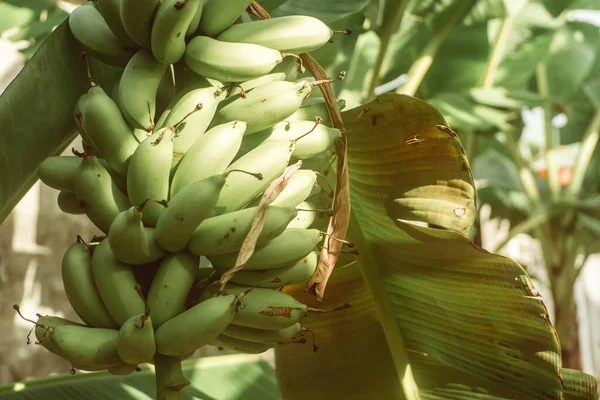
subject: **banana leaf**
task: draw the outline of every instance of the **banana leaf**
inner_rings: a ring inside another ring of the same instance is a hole
[[[280,400],[281,396],[273,368],[260,356],[235,354],[183,361],[183,373],[192,384],[183,390],[181,400]],[[0,399],[5,400],[51,400],[55,399],[66,400],[124,399],[139,400],[150,400],[155,398],[155,383],[153,370],[147,366],[140,371],[126,376],[111,375],[107,372],[87,373],[77,373],[73,376],[62,375],[22,382],[0,388]]]

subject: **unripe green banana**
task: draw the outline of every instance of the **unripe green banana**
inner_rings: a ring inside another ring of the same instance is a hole
[[[66,192],[75,192],[75,180],[76,172],[82,161],[80,157],[72,156],[51,156],[42,161],[38,168],[38,175],[41,181],[48,186],[55,189]]]
[[[252,342],[227,336],[227,335],[222,334],[213,339],[210,343],[211,345],[234,351],[241,353],[252,354],[259,354],[264,352],[274,347],[274,343],[264,343]]]
[[[239,86],[235,86],[230,89],[228,93],[228,98],[232,98],[233,96],[240,95],[243,91],[247,92],[259,86],[269,83],[277,81],[281,81],[285,80],[286,74],[283,72],[272,72],[272,73],[253,79],[240,83]]]
[[[312,87],[308,82],[304,81],[296,83],[285,81],[275,81],[255,88],[250,91],[245,98],[238,98],[225,105],[218,110],[212,123],[212,126],[234,120],[243,120],[247,122],[248,126],[246,130],[246,135],[261,131],[287,118],[297,111],[301,105],[303,100],[311,93]]]
[[[251,43],[257,44],[283,52],[298,54],[309,52],[321,48],[331,39],[333,32],[329,27],[317,18],[301,15],[291,15],[233,25],[221,33],[216,39],[228,42]]]
[[[209,218],[203,221],[193,233],[188,243],[188,249],[195,254],[209,256],[239,251],[243,242],[250,231],[258,207],[253,207]],[[296,213],[292,207],[283,207],[269,206],[266,211],[264,226],[258,238],[257,244],[262,244],[280,235]]]
[[[127,209],[131,206],[127,198],[113,182],[110,175],[95,156],[85,156],[76,172],[75,182],[76,194],[89,219],[103,232],[107,233],[115,217],[123,210]]]
[[[295,218],[287,225],[287,228],[302,228],[306,229],[313,225],[317,217],[317,213],[318,213],[316,205],[314,203],[305,201],[301,203],[297,206],[297,214]]]
[[[300,120],[309,121],[314,121],[316,117],[322,118],[323,124],[327,126],[332,126],[332,122],[329,114],[325,100],[321,97],[313,97],[315,98],[305,99],[297,111],[296,111],[288,117],[285,117],[286,121],[296,121]],[[340,111],[344,109],[346,103],[344,99],[337,99],[336,103]]]
[[[157,272],[152,281],[147,298],[147,303],[150,310],[150,315],[153,321],[153,325],[155,329],[159,328],[162,324],[185,311],[185,303],[189,293],[194,283],[196,275],[198,272],[199,260],[198,256],[193,255],[185,251],[181,251],[176,253],[170,254],[163,259]]]
[[[139,47],[136,42],[131,39],[123,26],[120,15],[121,1],[130,1],[128,0],[96,0],[98,8],[108,26],[111,30],[124,46],[133,49],[135,49]]]
[[[88,92],[84,92],[79,98],[75,105],[74,110],[74,120],[78,131],[82,139],[85,148],[86,144],[91,147],[93,154],[99,155],[100,153],[95,147],[92,142],[89,138],[87,134],[87,130],[85,122],[83,115],[89,96]]]
[[[72,368],[83,371],[91,372],[95,372],[104,371],[110,369],[119,367],[110,367],[108,368],[103,366],[95,365],[97,366],[90,365],[86,365],[70,362],[72,367]]]
[[[149,131],[154,130],[154,120],[156,109],[156,98],[159,85],[169,65],[158,62],[151,53],[145,50],[139,50],[131,59],[127,64],[123,72],[119,86],[119,94],[121,111],[131,126]],[[121,4],[126,4],[126,1]]]
[[[45,347],[49,351],[57,355],[57,351],[56,347],[50,339],[49,337],[50,333],[49,327],[70,326],[75,326],[84,327],[85,325],[66,319],[59,317],[47,315],[41,317],[38,313],[39,318],[35,327],[35,335],[38,343]]]
[[[308,198],[316,184],[317,176],[315,171],[301,169],[294,172],[290,178],[287,185],[271,204],[282,207],[295,207]]]
[[[101,61],[111,65],[120,66],[125,66],[134,53],[125,48],[111,30],[93,2],[87,2],[73,10],[69,17],[69,26],[73,35],[83,46],[87,50],[89,54]]]
[[[246,123],[242,121],[232,121],[232,122],[216,126],[198,138],[183,157],[176,170],[171,183],[170,193],[173,198],[178,192],[191,183],[207,178],[211,176],[224,173],[237,153],[246,128]],[[252,172],[258,172],[251,169],[248,170]],[[253,180],[257,179],[250,176]]]
[[[118,106],[106,93],[100,86],[93,86],[88,91],[88,96],[83,113],[85,124],[87,137],[91,142],[92,147],[98,151],[100,156],[105,159],[110,167],[120,174],[124,176],[126,175],[128,163],[129,159],[139,145],[138,142],[133,134],[133,130],[128,126],[121,113]]]
[[[173,156],[173,138],[174,132],[172,128],[164,128],[157,131],[144,140],[132,156],[127,173],[127,192],[131,204],[138,206],[148,199],[159,201],[167,200],[169,196],[169,173]],[[155,226],[158,218],[165,206],[154,202],[146,202],[142,218],[147,225]]]
[[[313,121],[288,121],[286,120],[278,123],[262,131],[246,137],[241,147],[246,148],[260,144],[269,140],[280,139],[296,140],[296,146],[293,155],[294,159],[306,159],[314,157],[326,151],[331,148],[334,142],[340,135],[339,129],[331,128],[324,124]]]
[[[137,365],[129,364],[122,364],[116,366],[107,368],[107,373],[108,371],[111,375],[115,375],[122,376],[129,375],[137,370]]]
[[[136,289],[137,282],[130,266],[119,261],[114,255],[112,251],[108,240],[103,240],[95,248],[92,258],[92,270],[97,289],[105,305],[113,320],[122,325],[127,319],[145,312],[145,303]]]
[[[259,286],[263,288],[278,288],[306,281],[314,274],[318,263],[318,257],[315,252],[311,252],[306,257],[291,265],[279,268],[260,270],[242,270],[238,272],[231,278],[231,282],[242,285],[254,287]],[[223,273],[228,270],[215,266],[216,272]]]
[[[108,368],[122,364],[123,362],[119,357],[117,351],[117,343],[119,331],[115,329],[96,328],[68,325],[64,325],[54,327],[50,325],[46,339],[52,343],[54,353],[77,365]]]
[[[275,67],[270,73],[285,73],[286,75],[285,80],[290,81],[294,81],[298,79],[300,74],[303,74],[305,71],[300,65],[297,58],[293,57],[285,57],[282,62]]]
[[[322,240],[323,236],[319,230],[313,229],[286,229],[281,235],[261,246],[257,247],[252,255],[244,266],[244,270],[259,270],[277,268],[283,267],[295,263],[309,255]],[[238,253],[230,253],[228,254],[208,257],[215,268],[229,269],[234,268]]]
[[[226,336],[243,340],[250,342],[267,343],[271,342],[274,343],[293,339],[300,335],[302,328],[301,323],[297,323],[286,328],[278,329],[260,329],[230,324],[222,334]]]
[[[175,356],[182,356],[207,344],[222,332],[231,323],[239,306],[240,301],[238,297],[232,295],[214,297],[201,302],[161,325],[157,330],[155,334],[158,353]]]
[[[195,17],[199,7],[203,6],[203,0],[163,0],[159,6],[153,21],[151,35],[151,46],[154,57],[160,62],[164,64],[173,64],[179,61],[183,57],[186,47],[185,39],[187,31]]]
[[[64,289],[68,299],[74,310],[85,323],[93,327],[102,328],[118,328],[118,324],[113,320],[104,305],[96,287],[92,271],[92,256],[87,245],[79,240],[70,246],[63,256],[61,270]]]
[[[132,317],[123,323],[119,331],[117,351],[120,358],[128,364],[135,365],[151,361],[155,355],[156,349],[153,326],[151,318],[146,314],[141,314]]]
[[[186,32],[185,36],[188,37],[194,35],[194,34],[198,29],[201,18],[203,12],[204,0],[202,0],[199,5],[193,18],[186,31]]]
[[[158,218],[156,226],[156,239],[161,247],[171,252],[176,252],[185,248],[193,232],[200,224],[204,220],[211,214],[219,198],[221,190],[225,184],[227,177],[223,174],[219,174],[193,183],[187,186],[170,199],[167,209],[164,209]]]
[[[169,126],[165,123],[171,112],[180,101],[190,93],[199,89],[210,88],[214,89],[213,96],[225,95],[224,91],[218,88],[222,86],[220,82],[207,79],[195,73],[179,63],[174,70],[175,74],[176,94],[167,106],[156,123],[155,129],[158,129]],[[197,101],[192,97],[186,105],[182,105],[178,119],[173,118],[172,126],[179,122],[198,105],[202,101]]]
[[[122,0],[120,7],[120,15],[123,26],[130,38],[143,48],[151,50],[151,33],[152,25],[160,0]]]
[[[282,56],[278,51],[257,45],[245,43],[231,43],[219,41],[206,36],[197,36],[188,43],[185,53],[185,60],[190,69],[203,76],[225,82],[241,82],[259,77],[268,73],[278,64],[282,61]]]
[[[177,127],[177,133],[173,143],[173,161],[172,170],[178,166],[180,161],[183,157],[190,149],[197,139],[203,136],[213,117],[220,101],[225,98],[226,92],[217,88],[208,82],[208,85],[192,89],[184,88],[184,92],[176,97],[167,108],[169,112],[163,119],[162,115],[157,125],[158,128],[173,126],[181,122]],[[195,109],[200,104],[202,105],[201,109]],[[188,115],[192,110],[194,114]]]
[[[274,289],[256,288],[229,283],[225,288],[226,295],[238,295],[242,293],[246,293],[243,299],[244,306],[239,308],[232,321],[232,324],[260,329],[280,329],[289,327],[299,322],[308,313],[308,307],[304,304],[299,302],[293,297],[285,293]],[[217,281],[217,284],[213,284],[208,287],[203,294],[202,298],[211,296],[220,289],[220,285]]]
[[[286,140],[279,140],[269,142],[259,146],[236,161],[228,167],[227,171],[235,170],[249,171],[262,174],[262,180],[258,180],[253,176],[246,174],[233,174],[228,176],[218,201],[215,207],[215,212],[217,215],[227,213],[241,209],[257,196],[262,193],[271,182],[280,176],[288,165],[290,157],[294,149],[294,144]]]
[[[108,232],[108,239],[112,251],[115,257],[120,261],[129,264],[135,265],[148,264],[162,258],[167,252],[159,246],[155,238],[155,228],[143,226],[142,219],[145,208],[136,206],[122,212],[115,218]]]
[[[228,1],[225,7],[221,1],[210,0],[205,5],[198,29],[201,34],[209,36],[216,36],[233,24],[236,19],[241,15],[252,2],[251,0],[232,0]]]
[[[85,209],[81,205],[75,193],[60,191],[57,198],[57,203],[61,211],[68,214],[77,215],[85,214]]]

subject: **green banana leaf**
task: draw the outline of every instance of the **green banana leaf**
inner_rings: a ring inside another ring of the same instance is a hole
[[[348,133],[348,159],[353,216],[349,237],[355,241],[360,252],[358,263],[372,295],[398,371],[412,371],[412,377],[404,372],[400,374],[407,400],[417,398],[415,392],[427,399],[457,398],[506,399],[522,398],[543,399],[597,398],[595,381],[584,373],[562,371],[558,339],[541,298],[524,269],[513,260],[489,253],[467,239],[475,219],[476,195],[469,165],[457,136],[433,106],[412,97],[387,94],[364,106],[343,113]]]
[[[59,154],[72,141],[76,134],[75,120],[73,116],[73,108],[79,96],[86,91],[86,66],[80,58],[81,49],[73,37],[66,22],[58,27],[0,97],[0,125],[2,129],[0,136],[0,223],[4,220],[12,209],[37,179],[37,166],[47,157]],[[93,62],[91,67],[94,79],[101,85],[110,87],[116,81],[120,71],[99,62]]]
[[[273,368],[259,356],[235,354],[183,361],[183,373],[192,383],[182,391],[181,400],[277,400],[282,399]],[[74,376],[66,375],[52,376],[47,378],[27,381],[7,386],[0,387],[0,400],[51,400],[55,399],[66,400],[126,399],[137,400],[150,400],[155,398],[155,383],[153,370],[146,366],[141,371],[125,376],[115,376],[106,372],[92,373],[78,373]]]

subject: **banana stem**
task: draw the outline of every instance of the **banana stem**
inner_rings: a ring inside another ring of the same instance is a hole
[[[368,93],[367,102],[375,98],[375,90],[380,82],[380,72],[392,37],[395,33],[400,25],[402,17],[404,14],[408,1],[406,0],[398,0],[392,17],[384,28],[380,36],[381,42],[378,54],[372,73]]]
[[[179,357],[168,356],[156,353],[154,361],[155,363],[156,387],[156,400],[179,400],[181,391],[185,387],[191,383],[184,377],[182,370],[181,358]]]
[[[545,155],[547,171],[547,180],[551,198],[553,201],[557,201],[560,195],[559,173],[558,166],[554,157],[552,151],[559,143],[556,133],[552,124],[552,113],[551,109],[547,104],[543,108],[544,115],[545,137]],[[545,64],[541,63],[537,65],[537,82],[539,94],[544,97],[549,97],[549,92],[547,72]]]
[[[405,84],[398,89],[396,93],[414,96],[417,90],[425,77],[433,62],[435,56],[443,43],[452,29],[472,6],[475,0],[469,0],[467,1],[462,1],[458,7],[443,23],[441,29],[437,30],[432,38],[425,47],[421,55],[412,65],[407,74],[408,78]]]
[[[492,52],[489,59],[488,66],[482,85],[484,89],[491,89],[494,85],[494,83],[497,73],[506,45],[509,34],[510,34],[514,18],[509,16],[503,20],[494,44]]]

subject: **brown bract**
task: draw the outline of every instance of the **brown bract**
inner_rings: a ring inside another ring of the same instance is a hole
[[[334,94],[330,84],[323,84],[319,86],[323,94],[333,126],[341,131],[342,137],[335,143],[337,158],[337,179],[332,206],[333,214],[330,219],[327,232],[326,243],[322,250],[318,266],[315,272],[308,282],[305,290],[315,295],[318,300],[322,300],[328,280],[336,264],[344,244],[340,239],[344,239],[349,226],[351,208],[346,149],[346,136],[339,108],[337,107]],[[328,79],[324,70],[310,54],[306,53],[300,56],[306,69],[318,80],[324,80]],[[249,12],[262,19],[267,19],[271,17],[257,2],[253,2],[248,8]]]

